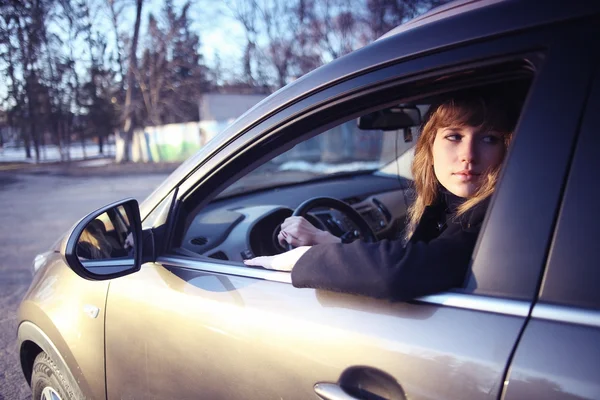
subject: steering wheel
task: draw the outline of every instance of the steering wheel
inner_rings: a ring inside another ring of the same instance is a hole
[[[365,219],[352,207],[343,201],[334,198],[326,197],[315,197],[305,201],[298,206],[293,213],[292,216],[300,216],[305,217],[310,210],[321,207],[325,207],[337,210],[342,213],[347,217],[358,227],[359,235],[367,242],[373,242],[377,241],[376,236],[372,229]],[[288,250],[294,249],[288,242],[286,246]]]

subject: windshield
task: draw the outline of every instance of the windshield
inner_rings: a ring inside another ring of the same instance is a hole
[[[218,197],[222,197],[262,189],[342,175],[366,173],[379,170],[406,152],[414,146],[414,141],[405,142],[402,130],[387,131],[379,130],[362,130],[358,128],[356,120],[351,120],[303,142],[259,167],[223,191]]]

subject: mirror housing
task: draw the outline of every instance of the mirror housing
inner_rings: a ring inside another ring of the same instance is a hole
[[[127,199],[110,204],[91,213],[78,222],[71,230],[61,252],[70,268],[77,274],[83,278],[91,280],[105,280],[119,277],[139,271],[142,262],[143,246],[143,238],[138,201],[134,199]]]
[[[389,131],[393,130],[406,129],[411,127],[420,125],[422,122],[421,113],[418,107],[414,106],[394,106],[389,108],[373,112],[359,117],[357,123],[360,130],[378,130]]]

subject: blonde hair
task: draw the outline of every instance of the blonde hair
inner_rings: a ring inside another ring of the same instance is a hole
[[[455,97],[431,108],[415,147],[415,153],[411,171],[413,176],[416,198],[408,211],[408,221],[405,238],[407,241],[411,237],[427,206],[434,204],[438,199],[440,191],[440,184],[434,172],[432,148],[439,128],[469,126],[483,130],[494,130],[504,135],[505,152],[508,147],[516,119],[498,102],[487,100],[482,97]],[[463,202],[457,210],[456,217],[462,215],[490,196],[493,192],[498,179],[501,165],[490,171],[486,171],[483,182],[474,195]]]
[[[91,259],[107,259],[111,258],[112,247],[98,227],[93,223],[97,221],[92,221],[83,231],[78,241],[82,244],[85,244],[90,253]]]

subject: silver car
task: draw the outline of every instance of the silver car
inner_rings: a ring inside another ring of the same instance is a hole
[[[600,399],[600,269],[597,265],[596,234],[600,223],[599,194],[600,148],[600,2],[573,0],[564,2],[500,1],[463,1],[452,3],[399,27],[372,44],[320,68],[268,97],[211,141],[170,176],[142,205],[131,199],[107,206],[83,218],[53,249],[35,258],[35,278],[19,309],[18,343],[22,368],[36,399],[333,399]],[[411,197],[410,161],[420,119],[439,95],[481,89],[511,101],[521,109],[519,122],[463,287],[403,303],[319,290],[293,288],[288,273],[246,267],[243,259],[284,252],[276,238],[280,223],[307,199],[330,196],[352,206],[352,213],[332,207],[308,209],[307,218],[334,234],[373,235],[380,239],[395,239],[402,230]]]

